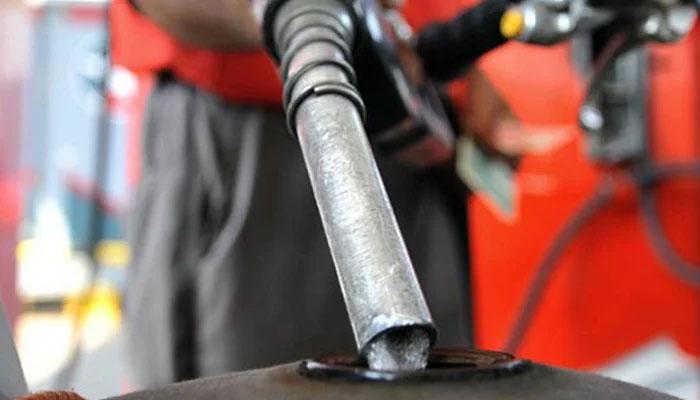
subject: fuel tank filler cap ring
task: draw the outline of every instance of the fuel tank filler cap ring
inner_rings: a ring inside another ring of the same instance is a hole
[[[531,364],[526,360],[518,359],[510,354],[497,352],[468,349],[436,349],[430,353],[427,369],[416,371],[382,371],[369,369],[366,362],[354,356],[329,356],[305,360],[300,363],[298,370],[301,375],[313,380],[336,380],[371,382],[423,382],[453,380],[465,381],[476,380],[491,380],[518,374],[528,369]]]

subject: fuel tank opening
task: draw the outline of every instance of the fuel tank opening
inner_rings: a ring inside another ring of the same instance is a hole
[[[379,382],[456,380],[465,381],[474,379],[481,380],[493,379],[518,374],[527,370],[531,364],[526,360],[518,359],[509,354],[497,352],[468,349],[438,349],[431,351],[426,368],[422,370],[408,371],[383,371],[370,369],[365,361],[353,356],[329,356],[301,362],[298,369],[299,373],[307,378],[321,380],[337,379],[355,381],[375,381]]]

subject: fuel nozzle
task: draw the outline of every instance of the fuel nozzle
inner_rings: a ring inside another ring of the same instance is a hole
[[[512,4],[512,0],[486,0],[471,8],[467,9],[451,20],[444,22],[430,24],[420,32],[416,40],[416,51],[421,58],[427,75],[434,80],[444,82],[457,78],[461,73],[480,57],[507,42],[509,38],[500,31],[499,25],[505,13]]]
[[[363,30],[353,2],[344,0],[275,0],[269,3],[265,17],[265,37],[268,51],[280,65],[285,88],[284,103],[290,130],[299,141],[342,291],[360,356],[366,360],[372,370],[411,371],[423,369],[427,365],[429,351],[436,339],[437,332],[416,276],[370,146],[364,124],[366,110],[362,95],[357,88],[357,42]]]
[[[696,16],[694,7],[698,7],[698,0],[612,0],[608,1],[594,0],[528,0],[509,8],[503,15],[500,22],[500,32],[504,37],[522,42],[548,46],[567,40],[579,33],[590,33],[600,29],[625,30],[636,42],[675,42],[687,34],[691,28]]]
[[[500,32],[506,38],[541,45],[551,45],[566,39],[575,31],[575,20],[570,10],[568,0],[548,0],[546,1],[527,1],[523,3],[509,8],[503,15],[500,21]]]

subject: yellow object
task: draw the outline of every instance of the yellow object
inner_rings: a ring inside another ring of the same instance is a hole
[[[107,316],[109,320],[118,321],[121,319],[121,310],[120,306],[121,298],[120,293],[114,288],[105,284],[98,284],[81,295],[68,297],[64,298],[63,313],[73,315],[77,318],[79,323],[83,323],[85,319],[95,315]]]
[[[124,241],[116,240],[103,240],[98,243],[95,250],[96,259],[102,264],[106,264],[112,266],[126,266],[130,261],[130,248]]]
[[[504,13],[500,22],[500,29],[503,36],[508,39],[512,39],[517,37],[523,32],[525,25],[525,19],[524,15],[522,11],[516,8],[511,8]]]
[[[15,253],[16,259],[20,264],[32,257],[41,256],[49,254],[54,260],[59,259],[66,259],[70,257],[71,251],[69,247],[45,242],[35,239],[24,239],[19,242],[16,248]]]
[[[29,262],[37,257],[51,257],[52,261],[69,259],[76,254],[70,247],[59,247],[51,245],[36,239],[25,239],[20,241],[16,249],[16,259],[19,265]],[[131,255],[129,246],[125,241],[119,240],[103,240],[98,242],[95,251],[95,257],[99,263],[112,268],[120,268],[129,265]]]

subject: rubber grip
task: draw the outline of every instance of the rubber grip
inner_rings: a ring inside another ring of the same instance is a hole
[[[501,34],[500,25],[501,18],[512,2],[507,0],[486,0],[463,12],[451,21],[431,24],[421,31],[416,40],[415,46],[417,53],[422,59],[426,73],[431,79],[441,82],[447,82],[458,77],[475,61],[481,56],[504,43],[508,40]]]

